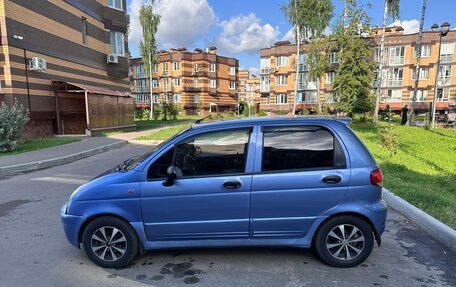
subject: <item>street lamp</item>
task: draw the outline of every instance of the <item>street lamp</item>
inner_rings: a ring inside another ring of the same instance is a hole
[[[441,55],[442,37],[445,37],[448,33],[450,29],[450,24],[447,22],[445,22],[440,25],[439,36],[439,45],[438,58],[436,68],[436,72],[434,88],[434,94],[432,107],[431,120],[431,127],[434,128],[435,126],[436,103],[438,92],[438,82],[439,74],[441,59]],[[432,32],[433,31],[438,31],[438,25],[434,23],[431,27]]]

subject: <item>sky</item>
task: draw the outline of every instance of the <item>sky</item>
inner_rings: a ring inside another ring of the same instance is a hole
[[[259,66],[259,52],[260,48],[268,47],[278,40],[288,40],[293,41],[291,26],[284,17],[279,7],[288,0],[156,0],[155,11],[161,15],[161,22],[157,32],[158,49],[164,49],[185,47],[190,50],[214,46],[218,47],[218,54],[238,58],[240,69],[249,69],[252,74],[257,74]],[[428,0],[424,28],[428,29],[434,23],[440,24],[446,21],[456,27],[456,0]],[[400,0],[400,17],[399,22],[404,28],[406,33],[413,33],[418,31],[421,14],[422,0]],[[127,10],[130,15],[131,22],[129,38],[129,49],[133,57],[139,57],[138,44],[142,36],[139,20],[139,10],[144,0],[127,0],[128,4]],[[383,0],[360,0],[363,4],[371,3],[371,8],[367,9],[373,25],[381,25],[383,13]],[[343,0],[333,0],[336,17],[341,14],[343,7]],[[393,20],[388,18],[388,24],[393,24]]]

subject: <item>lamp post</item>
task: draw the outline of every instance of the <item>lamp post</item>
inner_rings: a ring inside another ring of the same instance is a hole
[[[432,107],[431,120],[431,127],[434,128],[435,126],[436,104],[438,92],[438,82],[439,74],[441,59],[441,55],[442,38],[446,36],[448,33],[450,29],[450,24],[447,22],[445,22],[440,25],[439,36],[439,45],[438,58],[436,68],[436,72],[434,88],[434,94]],[[437,24],[433,24],[431,27],[432,32],[433,31],[438,31],[439,26]]]

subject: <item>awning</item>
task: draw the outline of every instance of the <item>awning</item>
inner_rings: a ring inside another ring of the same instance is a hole
[[[54,86],[59,87],[57,91],[64,92],[86,92],[94,94],[110,95],[114,96],[127,97],[133,97],[127,92],[123,92],[106,88],[77,83],[71,82],[70,82],[53,81]],[[66,87],[63,90],[62,87]],[[81,90],[76,90],[79,89]]]

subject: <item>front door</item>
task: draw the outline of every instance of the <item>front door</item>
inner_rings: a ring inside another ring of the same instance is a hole
[[[347,167],[345,153],[336,136],[323,126],[304,126],[286,127],[277,126],[271,127],[263,127],[257,138],[257,154],[252,182],[251,203],[251,213],[253,238],[282,238],[303,237],[316,218],[342,201],[348,186],[350,174]]]
[[[250,142],[251,127],[237,129],[219,130],[215,132],[207,132],[191,135],[162,153],[160,157],[151,164],[147,171],[147,181],[143,182],[141,190],[143,219],[146,233],[148,240],[181,240],[235,238],[247,238],[249,234],[249,215],[250,193],[253,164],[248,158],[253,158],[254,148],[254,141]],[[177,171],[177,178],[171,186],[163,186],[166,175],[166,170],[170,165],[174,165]]]

